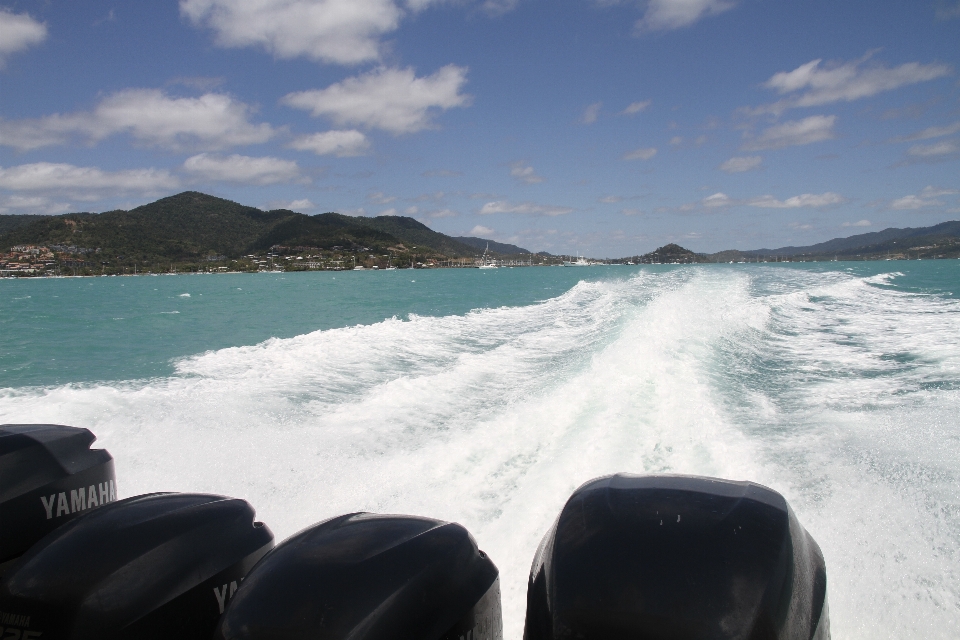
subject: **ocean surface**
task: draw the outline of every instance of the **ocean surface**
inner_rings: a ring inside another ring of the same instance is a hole
[[[702,474],[759,482],[784,494],[824,551],[833,638],[960,638],[960,260],[900,262],[357,272],[0,280],[0,422],[52,422],[90,428],[115,458],[121,497],[159,490],[211,492],[246,498],[281,540],[306,526],[341,513],[367,511],[424,515],[464,523],[501,570],[506,639],[521,638],[527,573],[537,544],[574,488],[593,477],[616,472]]]

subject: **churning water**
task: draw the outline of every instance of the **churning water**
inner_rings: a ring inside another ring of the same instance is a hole
[[[960,261],[865,264],[563,269],[115,278],[0,282],[0,422],[54,422],[90,428],[114,457],[122,496],[161,490],[213,492],[248,499],[280,540],[319,520],[353,511],[409,513],[457,521],[467,526],[501,569],[506,638],[521,638],[527,573],[537,545],[571,491],[592,477],[620,471],[690,473],[756,481],[782,492],[824,551],[834,638],[960,638],[960,299]]]

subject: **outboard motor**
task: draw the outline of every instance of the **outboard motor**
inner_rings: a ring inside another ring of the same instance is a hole
[[[0,424],[0,577],[4,574],[11,560],[19,556],[44,535],[81,514],[99,506],[116,500],[116,485],[113,459],[107,451],[89,448],[96,438],[89,430],[61,425],[35,424]]]
[[[0,583],[0,628],[20,639],[61,640],[208,640],[225,606],[250,568],[275,545],[270,529],[254,519],[254,509],[244,500],[201,494],[156,493],[133,497],[103,506],[51,532],[14,563]]]
[[[464,640],[502,640],[502,624],[498,570],[465,528],[457,524],[419,517],[357,513],[337,517],[305,529],[279,545],[252,570],[222,618],[213,638],[223,640]]]
[[[781,495],[758,484],[690,476],[636,476],[619,474],[588,481],[573,494],[542,541],[533,561],[528,586],[524,640],[634,640],[640,638],[647,640],[827,640],[829,636],[824,559],[817,544],[803,528]]]

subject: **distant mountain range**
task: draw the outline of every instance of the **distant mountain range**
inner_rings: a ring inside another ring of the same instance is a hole
[[[880,231],[839,238],[808,246],[790,246],[773,249],[741,250],[726,250],[710,254],[696,253],[675,244],[668,244],[650,253],[631,258],[642,263],[707,263],[716,262],[791,259],[813,260],[852,259],[862,260],[884,258],[918,257],[929,258],[960,258],[960,221],[950,221],[928,227],[914,228],[890,228]]]
[[[960,221],[948,221],[930,227],[912,228],[888,228],[878,232],[865,233],[843,238],[837,238],[810,246],[791,246],[774,249],[760,249],[740,252],[745,255],[758,256],[787,256],[840,254],[845,256],[868,253],[873,254],[907,249],[960,239]]]
[[[265,211],[198,192],[185,192],[127,211],[120,210],[101,213],[73,213],[54,216],[30,215],[0,215],[0,252],[17,245],[38,245],[100,249],[102,259],[116,264],[162,262],[197,262],[214,256],[234,258],[280,246],[291,249],[306,248],[390,254],[401,260],[419,256],[446,258],[471,258],[488,249],[500,255],[531,254],[526,248],[476,237],[453,237],[434,231],[412,218],[401,216],[357,217],[331,213],[307,215],[284,209]],[[779,257],[813,259],[858,259],[900,255],[911,250],[933,256],[960,254],[960,220],[919,228],[896,228],[835,239],[809,246],[792,246],[769,249],[723,251],[713,254],[696,254],[674,244],[633,259],[649,262],[720,262]]]
[[[389,252],[397,257],[419,255],[453,258],[477,256],[488,241],[480,238],[454,238],[434,231],[414,219],[402,216],[358,217],[326,213],[311,216],[287,210],[264,211],[197,192],[186,192],[126,211],[120,210],[101,213],[74,213],[55,216],[0,216],[0,251],[18,245],[40,245],[100,249],[104,259],[123,262],[195,262],[212,255],[234,258],[280,246],[292,248],[300,247],[384,254]],[[521,248],[490,241],[491,250],[500,253],[529,253]]]

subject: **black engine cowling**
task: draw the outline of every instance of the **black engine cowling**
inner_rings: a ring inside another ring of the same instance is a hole
[[[254,519],[254,509],[244,500],[201,494],[156,493],[133,497],[103,506],[54,530],[18,559],[0,582],[0,627],[18,631],[20,639],[63,640],[114,640],[209,639],[224,608],[251,567],[275,545],[271,530]]]
[[[25,552],[29,547],[46,534],[81,514],[117,499],[113,458],[106,450],[89,449],[96,438],[89,430],[61,425],[37,424],[0,424],[0,577],[4,574],[9,561]]]
[[[253,569],[219,623],[215,639],[223,640],[502,640],[502,628],[498,570],[461,525],[426,518],[360,513],[337,517],[304,530],[283,542]]]
[[[528,584],[524,640],[727,640],[826,640],[829,636],[824,562],[818,545],[800,524],[782,496],[758,484],[689,476],[646,476],[616,475],[593,480],[580,487],[569,499],[537,551]]]

